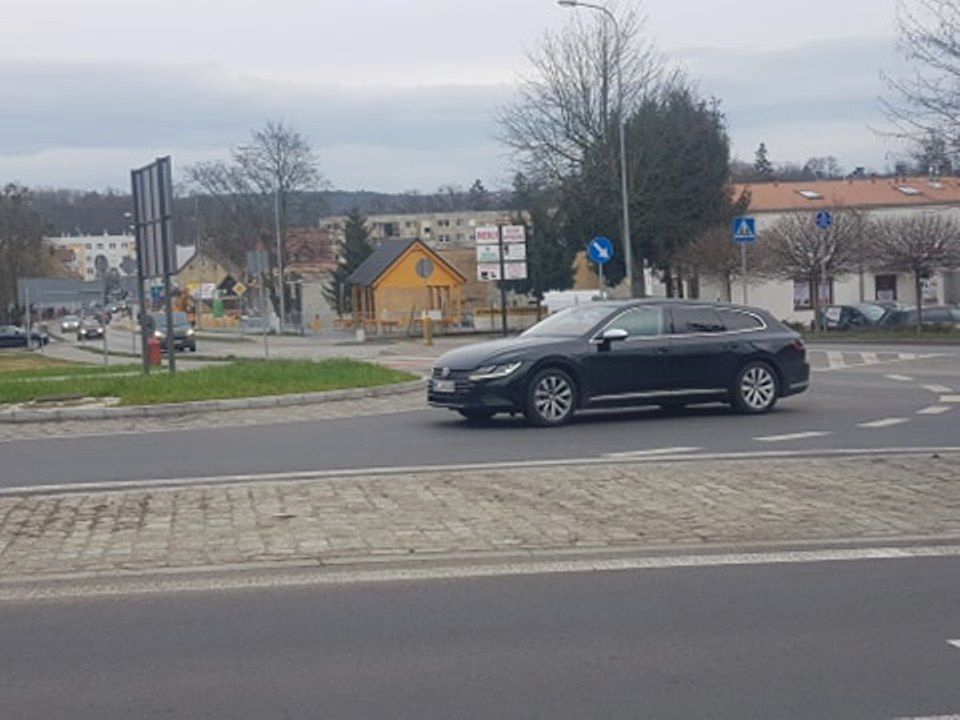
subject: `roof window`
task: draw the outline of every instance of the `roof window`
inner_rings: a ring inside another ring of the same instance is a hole
[[[822,199],[823,195],[815,191],[811,190],[797,190],[796,192],[802,197],[809,200],[813,200]]]

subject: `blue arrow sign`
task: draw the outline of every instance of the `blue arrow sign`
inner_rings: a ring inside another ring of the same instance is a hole
[[[609,262],[614,257],[614,249],[613,244],[607,237],[599,236],[590,241],[588,248],[588,257],[595,263],[602,266]]]
[[[815,217],[815,222],[818,228],[825,230],[829,228],[832,224],[833,220],[831,213],[827,211],[819,211]]]
[[[754,217],[735,217],[732,223],[733,239],[735,243],[752,243],[756,242],[756,222]]]

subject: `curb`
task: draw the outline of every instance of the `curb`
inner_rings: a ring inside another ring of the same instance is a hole
[[[103,408],[86,408],[0,412],[0,424],[14,424],[56,422],[71,420],[91,420],[129,418],[166,417],[211,412],[300,406],[333,402],[401,395],[426,390],[426,381],[421,379],[398,384],[332,391],[233,399],[210,400],[173,404]]]

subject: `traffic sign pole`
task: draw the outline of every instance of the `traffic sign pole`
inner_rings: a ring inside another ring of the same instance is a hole
[[[503,337],[508,335],[508,321],[506,301],[505,272],[504,250],[503,235],[503,226],[498,224],[499,263],[500,273],[500,289],[502,330]]]
[[[744,305],[748,305],[748,281],[747,256],[746,243],[740,243],[741,255],[742,292],[742,301]]]

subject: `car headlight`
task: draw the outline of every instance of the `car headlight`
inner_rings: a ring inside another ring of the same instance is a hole
[[[514,362],[495,364],[479,367],[468,377],[472,381],[478,381],[498,379],[506,377],[515,372],[522,364],[519,360]]]
[[[195,334],[195,330],[192,328],[188,329],[187,328],[186,335],[189,336],[194,336]]]

